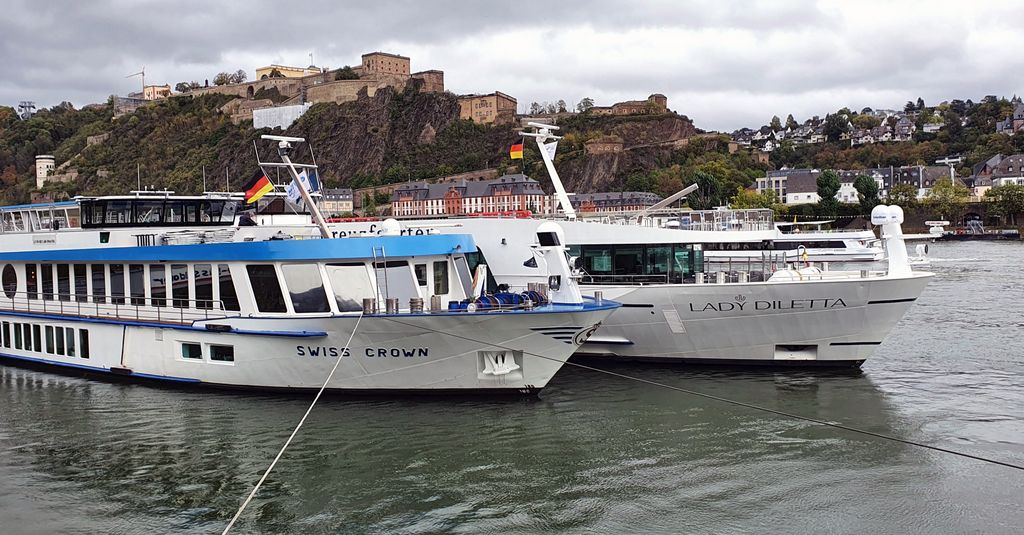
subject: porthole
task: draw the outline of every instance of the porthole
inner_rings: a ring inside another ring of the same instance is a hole
[[[17,274],[14,266],[10,264],[6,264],[3,269],[2,275],[1,279],[3,290],[8,299],[14,299],[16,295],[18,282],[17,279]]]

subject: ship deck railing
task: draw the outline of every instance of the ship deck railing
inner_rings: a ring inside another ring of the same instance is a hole
[[[676,284],[730,284],[756,282],[767,282],[776,273],[782,271],[792,271],[798,281],[834,281],[884,277],[887,273],[883,271],[872,270],[842,271],[828,271],[828,263],[812,263],[806,264],[802,263],[782,265],[775,269],[768,267],[762,270],[754,269],[746,270],[729,268],[725,269],[710,269],[700,272],[682,275],[676,274],[661,274],[639,275],[634,274],[602,275],[581,274],[578,278],[579,284],[596,286],[611,285],[642,286]],[[812,273],[798,271],[804,267],[818,267],[821,271]]]
[[[150,298],[126,296],[106,296],[79,294],[9,292],[0,292],[0,311],[20,313],[109,320],[189,325],[196,321],[242,316],[239,311],[226,310],[223,301],[208,299],[190,299],[167,297]]]

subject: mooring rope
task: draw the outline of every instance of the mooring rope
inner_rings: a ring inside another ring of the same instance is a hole
[[[294,429],[263,475],[252,490],[223,531],[221,535],[227,535],[267,478],[304,423],[325,390],[343,359],[340,355],[335,364],[303,416]],[[364,314],[360,311],[355,324],[348,340],[345,345],[342,355],[347,352]]]
[[[1024,465],[1020,465],[936,446],[875,432],[837,423],[735,400],[654,381],[577,363],[565,361],[565,365],[571,366],[628,380],[646,384],[745,408],[761,411],[793,419],[805,421],[854,433],[928,449],[944,453],[1024,471]],[[445,332],[405,323],[390,316],[385,319],[406,325],[433,331],[474,342],[511,351],[512,349],[496,344],[449,332]],[[559,360],[543,355],[523,351],[523,354],[553,361]]]

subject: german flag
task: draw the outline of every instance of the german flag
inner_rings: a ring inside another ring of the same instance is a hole
[[[257,172],[249,182],[243,187],[244,191],[244,196],[246,204],[254,203],[267,193],[274,189],[273,184],[261,170]]]
[[[510,159],[523,159],[523,143],[519,143],[517,144],[513,144],[510,149]]]

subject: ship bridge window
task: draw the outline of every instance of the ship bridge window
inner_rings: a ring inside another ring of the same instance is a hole
[[[257,309],[261,312],[287,312],[286,306],[274,266],[270,264],[255,264],[246,266],[251,289],[257,305]]]
[[[109,201],[105,203],[104,224],[112,225],[123,224],[129,224],[133,222],[132,213],[132,202],[128,200],[120,200],[118,201]]]
[[[328,264],[326,268],[327,276],[334,293],[339,312],[352,312],[362,310],[362,299],[375,297],[375,292],[365,264],[361,263],[351,263],[347,264]]]
[[[143,225],[154,224],[160,224],[163,220],[163,201],[157,201],[145,200],[143,201],[135,201],[136,223]]]
[[[331,311],[329,305],[318,266],[314,264],[288,264],[282,266],[282,271],[289,293],[293,308],[296,313],[306,313],[327,312]]]

